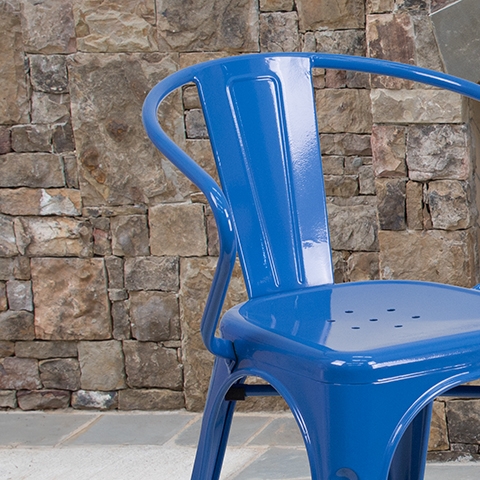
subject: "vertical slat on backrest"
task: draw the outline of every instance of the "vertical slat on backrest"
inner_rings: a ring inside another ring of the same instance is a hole
[[[333,282],[331,258],[327,224],[325,199],[309,57],[238,57],[231,61],[215,64],[201,72],[197,81],[222,186],[231,205],[239,240],[240,257],[250,296],[255,296]]]

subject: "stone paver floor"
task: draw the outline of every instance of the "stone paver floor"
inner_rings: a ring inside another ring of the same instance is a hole
[[[73,480],[86,478],[94,480],[125,479],[155,479],[188,480],[190,476],[201,419],[201,415],[185,412],[169,412],[97,413],[71,411],[67,412],[0,412],[0,480]],[[234,418],[230,440],[222,473],[222,480],[305,480],[310,478],[305,450],[297,427],[290,413],[281,414],[237,413]],[[425,480],[478,480],[480,476],[480,463],[428,464]]]

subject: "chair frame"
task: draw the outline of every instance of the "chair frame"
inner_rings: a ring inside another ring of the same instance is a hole
[[[313,478],[320,480],[343,478],[354,480],[422,480],[424,471],[433,398],[440,395],[461,396],[480,398],[480,388],[460,385],[480,377],[480,358],[454,375],[430,371],[429,381],[415,377],[414,372],[397,371],[403,376],[412,375],[408,389],[397,403],[392,403],[398,394],[395,380],[381,384],[378,378],[363,377],[380,393],[372,400],[372,395],[349,377],[341,384],[310,380],[320,393],[315,397],[293,394],[299,382],[297,373],[290,375],[272,363],[272,357],[265,360],[271,352],[262,352],[262,344],[257,340],[250,343],[244,340],[236,342],[234,321],[240,321],[240,310],[236,306],[222,322],[222,336],[215,336],[237,252],[241,260],[249,298],[259,300],[270,295],[289,294],[293,288],[288,286],[275,292],[271,287],[259,287],[255,278],[250,273],[238,235],[230,202],[222,188],[177,145],[168,137],[159,124],[157,111],[161,102],[174,90],[193,82],[198,88],[203,108],[210,99],[206,98],[202,88],[206,81],[205,69],[221,68],[241,61],[254,70],[257,64],[277,61],[283,63],[307,62],[311,68],[325,68],[391,76],[442,88],[480,101],[480,86],[456,77],[411,65],[353,56],[316,53],[266,53],[216,60],[183,69],[161,81],[149,94],[144,104],[143,121],[148,135],[157,148],[171,161],[206,195],[216,221],[219,235],[219,258],[201,322],[201,334],[206,347],[216,357],[208,397],[197,456],[192,478],[202,480],[219,478],[236,400],[254,395],[282,395],[292,410],[305,440]],[[369,450],[383,452],[383,458],[370,468],[360,457],[368,452],[361,444],[360,426],[357,418],[359,410],[378,414],[379,421],[387,425],[384,433],[371,436]],[[329,432],[329,441],[358,448],[358,452],[341,452],[337,455],[318,435],[325,434],[319,421],[327,422],[336,417],[343,426],[356,425],[348,442],[336,431]],[[298,289],[318,289],[333,284],[330,259],[324,278],[316,283],[304,282]],[[287,339],[279,339],[274,358],[279,358],[279,350],[294,352],[296,347]],[[473,336],[471,340],[462,337],[465,347],[459,343],[464,355],[477,353]],[[245,377],[257,374],[271,385],[244,385]],[[306,366],[297,368],[315,368],[316,353],[309,359],[303,351],[300,355]],[[320,407],[330,412],[315,419],[307,413]],[[355,406],[344,399],[352,395],[358,398]],[[259,364],[254,362],[253,350],[263,357]],[[440,369],[449,368],[446,360],[435,365]],[[261,338],[261,330],[250,327]],[[328,232],[323,242],[329,247]]]

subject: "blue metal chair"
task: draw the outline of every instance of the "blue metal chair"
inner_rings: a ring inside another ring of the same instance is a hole
[[[143,121],[149,136],[158,149],[205,193],[214,213],[220,237],[220,256],[201,325],[205,346],[216,356],[192,478],[199,480],[219,479],[235,402],[249,395],[282,395],[293,412],[305,442],[313,480],[416,480],[423,479],[432,402],[438,395],[479,395],[475,388],[458,386],[480,377],[480,291],[419,281],[378,281],[334,284],[312,80],[312,67],[339,69],[394,76],[440,87],[480,100],[480,86],[451,76],[408,65],[366,58],[312,53],[285,54],[256,54],[212,61],[186,68],[161,81],[149,94],[144,104]],[[159,127],[157,110],[160,103],[171,91],[191,82],[197,85],[221,182],[222,188],[172,141]],[[220,322],[221,337],[214,335],[237,252],[242,266],[249,300],[227,311]],[[259,376],[270,385],[244,385],[246,376]]]

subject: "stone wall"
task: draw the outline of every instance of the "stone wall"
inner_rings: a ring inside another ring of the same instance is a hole
[[[429,14],[446,6],[454,0],[313,0],[143,0],[111,2],[96,0],[0,0],[0,279],[0,408],[40,409],[69,407],[88,409],[202,409],[212,361],[200,342],[199,320],[219,251],[212,216],[203,196],[155,150],[145,136],[139,117],[146,93],[162,78],[184,66],[227,55],[263,51],[323,51],[391,59],[441,70],[443,66]],[[478,133],[470,106],[458,96],[406,82],[337,71],[316,71],[315,83],[336,278],[337,282],[382,278],[415,278],[471,286],[477,282],[477,221],[475,141]],[[199,163],[214,174],[213,160],[195,89],[188,88],[170,97],[162,116],[166,129]],[[448,456],[459,450],[477,454],[480,438],[472,432],[472,413],[480,408],[478,401],[437,401],[430,448]],[[226,306],[245,298],[241,275],[236,270]],[[284,408],[279,401],[256,399],[243,408]]]

